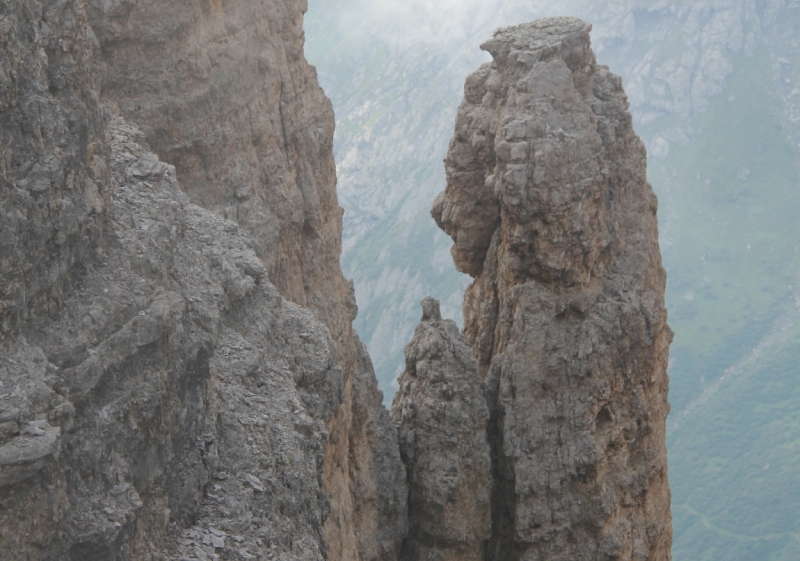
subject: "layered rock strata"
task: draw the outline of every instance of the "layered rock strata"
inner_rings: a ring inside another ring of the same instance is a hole
[[[661,264],[657,231],[657,201],[646,179],[646,150],[633,131],[621,80],[596,62],[589,40],[590,25],[573,18],[552,18],[499,31],[482,46],[494,58],[468,78],[446,164],[448,184],[433,206],[434,220],[455,240],[452,252],[456,267],[476,278],[464,298],[465,333],[487,384],[493,477],[492,532],[486,560],[620,559],[658,561],[670,560],[671,527],[665,439],[668,381],[666,371],[671,334],[664,305],[665,273]]]
[[[485,542],[491,535],[491,464],[486,429],[489,416],[484,395],[484,387],[470,348],[454,322],[442,319],[438,300],[427,298],[422,302],[423,317],[405,351],[406,367],[399,379],[400,388],[393,401],[391,412],[398,429],[401,455],[408,470],[409,490],[409,532],[400,557],[401,561],[483,561]]]
[[[99,2],[26,0],[0,3],[0,181],[0,504],[0,556],[4,559],[142,559],[193,558],[380,559],[396,557],[406,526],[405,472],[389,416],[383,408],[368,356],[349,325],[357,312],[351,287],[338,268],[342,212],[336,202],[331,109],[302,55],[302,2]]]

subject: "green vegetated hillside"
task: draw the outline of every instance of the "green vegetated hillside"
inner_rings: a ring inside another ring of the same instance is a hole
[[[418,300],[429,294],[443,300],[443,312],[457,319],[463,290],[469,280],[454,271],[448,250],[451,241],[438,230],[427,213],[434,196],[444,187],[443,158],[466,75],[487,58],[476,47],[496,27],[556,13],[570,13],[594,22],[593,41],[599,60],[624,77],[636,128],[650,151],[649,175],[660,201],[661,244],[668,275],[667,301],[675,337],[671,352],[670,476],[673,490],[676,561],[759,561],[800,559],[800,395],[800,172],[800,0],[643,2],[564,0],[470,2],[463,21],[443,24],[435,41],[408,13],[431,19],[417,0],[385,21],[361,0],[311,0],[307,29],[307,51],[337,112],[336,149],[341,201],[346,210],[343,267],[355,280],[360,313],[355,326],[368,344],[382,389],[390,400],[393,381],[403,364],[402,350],[419,318]],[[384,0],[372,5],[398,4]]]
[[[670,451],[675,539],[674,560],[699,561],[739,560],[788,561],[800,560],[800,479],[797,475],[800,457],[800,323],[795,308],[770,342],[761,349],[757,357],[752,355],[739,367],[728,373],[724,381],[710,388],[690,412],[683,417],[672,431]]]
[[[671,324],[676,334],[671,351],[671,404],[669,447],[675,533],[674,558],[678,561],[756,561],[800,559],[800,361],[800,326],[797,322],[800,275],[800,186],[795,155],[783,119],[782,104],[772,89],[772,65],[763,49],[737,59],[735,69],[725,89],[697,119],[697,135],[690,143],[673,149],[666,160],[651,167],[653,182],[661,197],[662,225],[668,216],[670,221],[662,246],[668,273],[668,302]]]
[[[697,134],[688,145],[674,147],[666,161],[651,166],[651,180],[660,195],[663,236],[662,250],[669,275],[668,292],[670,323],[677,334],[671,350],[671,404],[679,411],[760,342],[794,293],[800,269],[800,183],[795,153],[782,124],[781,102],[772,92],[772,64],[762,48],[748,56],[736,57],[735,69],[722,94],[713,99],[709,108],[696,119]]]

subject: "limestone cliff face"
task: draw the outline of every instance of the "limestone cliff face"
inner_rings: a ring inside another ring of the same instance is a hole
[[[77,5],[43,5],[38,2],[2,2],[0,7],[0,122],[3,131],[0,140],[0,175],[2,179],[0,237],[0,327],[5,334],[25,320],[35,311],[43,312],[61,298],[62,283],[91,250],[101,235],[101,226],[94,216],[102,212],[103,206],[96,182],[108,182],[110,175],[102,156],[107,150],[103,117],[98,96],[97,45],[89,29],[85,12]]]
[[[196,558],[379,559],[396,557],[405,528],[405,473],[388,413],[383,409],[368,356],[349,325],[357,311],[350,286],[338,268],[342,213],[336,202],[331,109],[302,55],[302,2],[99,2],[26,0],[0,3],[0,101],[2,124],[0,204],[0,322],[3,328],[0,364],[0,554],[3,559],[138,559]]]
[[[22,287],[21,294],[5,311],[0,353],[0,558],[14,560],[206,559],[212,554],[242,560],[272,554],[294,559],[321,558],[326,549],[321,526],[330,509],[320,479],[327,423],[343,399],[342,377],[328,330],[311,312],[285,300],[267,280],[266,269],[253,250],[253,241],[230,222],[192,204],[178,186],[174,168],[153,155],[139,130],[105,110],[96,98],[96,45],[80,5],[65,3],[56,6],[17,2],[2,15],[7,30],[2,62],[14,64],[16,83],[4,93],[4,173],[2,185],[3,261],[44,267],[50,274],[27,279],[24,268],[2,267],[2,286]],[[40,177],[32,170],[47,163],[52,174]]]
[[[332,144],[334,124],[332,106],[317,83],[316,72],[303,58],[303,15],[306,3],[286,0],[215,2],[184,0],[167,4],[148,0],[112,2],[88,0],[87,9],[106,64],[101,93],[130,121],[139,124],[157,155],[174,165],[188,195],[200,205],[239,223],[254,239],[273,283],[285,296],[299,304],[320,310],[328,322],[340,321],[339,330],[349,330],[349,317],[338,318],[348,287],[339,270],[342,210],[337,205]]]
[[[597,64],[589,42],[590,25],[572,18],[553,18],[499,31],[482,46],[494,59],[468,78],[447,160],[448,188],[436,199],[432,216],[455,241],[452,252],[457,268],[475,277],[464,301],[465,333],[487,382],[494,485],[492,503],[493,531],[485,559],[622,559],[660,561],[670,559],[671,529],[665,438],[668,380],[666,372],[670,337],[664,305],[665,277],[657,241],[657,202],[646,180],[646,151],[632,129],[627,100],[619,78]]]
[[[110,3],[91,0],[88,10],[108,67],[102,84],[104,97],[117,105],[125,117],[141,125],[156,153],[174,165],[191,200],[236,222],[255,239],[254,249],[266,266],[269,279],[285,297],[314,311],[332,333],[336,358],[344,373],[345,403],[330,424],[330,445],[325,457],[324,484],[333,504],[325,532],[332,559],[380,559],[393,556],[405,531],[404,472],[397,453],[396,437],[377,386],[370,359],[351,326],[357,312],[351,283],[345,280],[340,269],[342,211],[337,202],[333,141],[334,118],[331,105],[318,84],[315,71],[303,58],[303,16],[307,3],[286,0],[215,2],[192,0],[169,4],[152,1]]]
[[[485,431],[489,416],[484,395],[484,386],[471,350],[454,322],[442,319],[438,300],[427,298],[422,302],[423,316],[411,342],[406,346],[406,368],[399,380],[400,388],[393,401],[392,417],[399,429],[400,451],[408,470],[409,488],[409,535],[403,546],[400,561],[479,561],[484,559],[484,545],[491,533],[491,474],[490,451]]]

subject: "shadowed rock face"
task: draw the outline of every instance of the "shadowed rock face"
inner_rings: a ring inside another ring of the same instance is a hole
[[[411,342],[405,347],[406,368],[399,380],[400,388],[394,399],[391,412],[399,433],[401,455],[408,470],[410,535],[404,543],[400,559],[404,561],[478,561],[483,559],[484,545],[491,532],[490,498],[491,492],[491,469],[489,447],[486,437],[486,425],[489,417],[483,392],[484,388],[473,356],[462,334],[452,320],[442,320],[438,302],[430,297],[422,301],[423,317]]]
[[[670,560],[671,526],[665,440],[668,381],[666,370],[671,336],[664,307],[665,276],[658,246],[655,196],[646,181],[646,150],[633,131],[621,79],[597,64],[589,42],[590,25],[573,18],[554,18],[501,30],[482,46],[494,59],[468,78],[446,164],[448,184],[433,206],[433,218],[455,241],[452,252],[457,268],[476,278],[464,297],[465,334],[486,380],[490,416],[488,436],[493,462],[492,536],[487,549],[487,560],[620,559],[658,561]]]

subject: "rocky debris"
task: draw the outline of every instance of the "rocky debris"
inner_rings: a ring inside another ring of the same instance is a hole
[[[448,184],[431,211],[437,222],[454,240],[452,253],[457,267],[476,278],[464,297],[465,333],[486,379],[490,415],[489,434],[493,463],[492,534],[485,559],[621,559],[670,560],[671,526],[665,440],[668,381],[666,370],[671,336],[664,307],[665,274],[661,264],[656,221],[657,200],[646,180],[646,152],[633,131],[621,80],[596,62],[589,42],[590,25],[573,18],[553,18],[500,30],[482,46],[494,59],[468,78],[446,164]]]
[[[484,395],[484,386],[471,350],[454,322],[442,319],[438,301],[427,297],[422,301],[423,317],[406,349],[406,368],[399,380],[400,388],[394,399],[391,412],[399,433],[401,455],[408,471],[409,489],[409,535],[404,543],[400,559],[406,561],[432,561],[436,560],[473,561],[482,560],[486,541],[491,535],[491,462],[486,430],[489,415]]]

